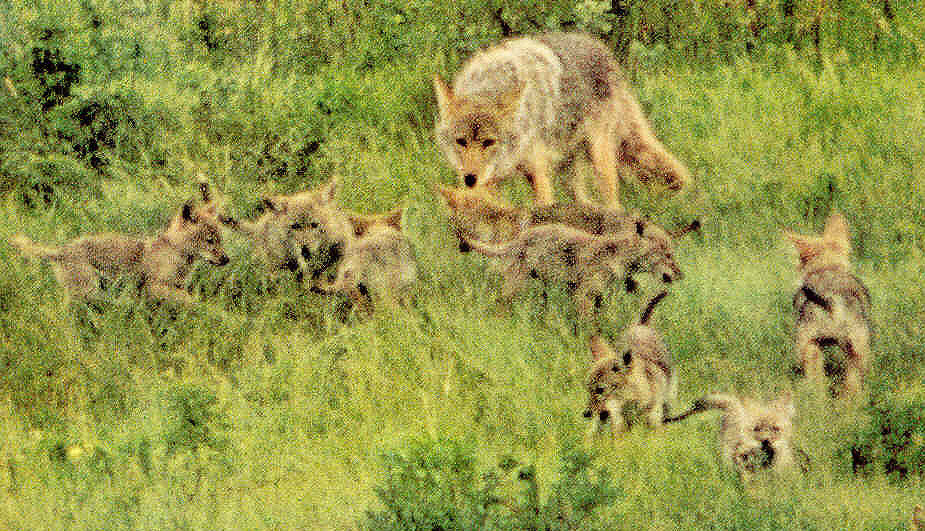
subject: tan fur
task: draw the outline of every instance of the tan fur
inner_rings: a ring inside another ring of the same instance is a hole
[[[511,39],[479,52],[469,59],[456,76],[452,88],[439,77],[433,79],[439,111],[436,129],[437,142],[464,185],[471,187],[491,187],[519,171],[532,183],[537,204],[544,205],[554,203],[552,177],[559,167],[569,163],[580,152],[586,154],[594,167],[599,191],[608,206],[620,209],[618,167],[631,168],[643,181],[658,180],[675,190],[690,183],[689,173],[655,137],[638,103],[629,91],[616,60],[604,43],[585,34],[551,33],[536,36]]]
[[[624,330],[617,352],[601,337],[595,335],[591,340],[592,365],[587,380],[589,399],[584,416],[591,419],[591,433],[595,433],[608,422],[615,437],[629,429],[637,418],[642,418],[652,428],[660,427],[676,391],[676,376],[671,358],[663,341],[656,330],[643,321]]]
[[[555,223],[562,224],[596,235],[614,234],[634,230],[640,225],[646,237],[654,240],[660,245],[670,248],[672,239],[699,228],[698,221],[669,233],[646,218],[635,212],[628,213],[594,205],[571,203],[523,208],[505,203],[487,194],[483,190],[437,185],[436,189],[450,209],[450,223],[460,242],[461,251],[468,250],[467,240],[475,240],[492,243],[500,243],[516,238],[522,230],[536,226]]]
[[[334,282],[320,289],[327,292],[341,292],[346,294],[360,311],[370,313],[375,305],[390,304],[405,304],[411,288],[417,279],[417,266],[412,247],[407,237],[402,233],[400,224],[401,214],[400,209],[396,224],[393,213],[375,217],[374,222],[365,226],[361,236],[351,239],[339,264]]]
[[[720,421],[719,443],[723,460],[736,471],[742,480],[748,480],[761,470],[770,470],[780,472],[792,469],[794,465],[792,438],[795,409],[791,395],[786,393],[773,402],[765,403],[749,398],[742,398],[725,394],[710,394],[696,400],[691,411],[681,415],[678,419],[686,417],[693,413],[717,409],[724,411]]]
[[[913,511],[913,514],[910,523],[910,530],[915,531],[925,531],[925,510],[920,505],[916,505]]]
[[[200,259],[219,266],[227,264],[229,260],[223,248],[214,204],[208,203],[198,208],[187,202],[159,236],[143,239],[115,233],[88,235],[58,246],[42,246],[21,235],[12,237],[10,242],[25,255],[49,261],[59,282],[70,296],[86,301],[99,298],[103,293],[103,283],[125,275],[135,275],[152,297],[190,303],[193,299],[185,289],[185,282],[193,263]]]
[[[527,224],[529,215],[526,210],[500,201],[489,195],[482,189],[473,189],[457,188],[437,185],[436,190],[444,199],[450,210],[450,224],[459,241],[460,251],[465,252],[469,250],[467,240],[475,240],[497,244],[515,238]]]
[[[859,279],[850,273],[850,258],[851,247],[847,223],[840,214],[834,213],[829,217],[822,235],[801,235],[788,230],[783,234],[797,249],[799,262],[797,268],[800,278],[799,287],[794,297],[794,308],[796,320],[795,347],[804,373],[809,380],[819,387],[824,386],[826,362],[822,347],[829,344],[838,346],[842,356],[832,358],[830,365],[844,374],[841,394],[851,396],[859,392],[870,363],[870,327],[869,323],[870,301],[867,289]]]
[[[328,270],[333,271],[335,265],[342,257],[346,247],[356,230],[345,212],[338,207],[336,200],[338,183],[335,179],[315,189],[290,195],[277,195],[264,198],[265,212],[254,222],[232,220],[226,217],[221,220],[237,231],[249,237],[271,271],[288,270],[315,280]]]
[[[403,208],[396,208],[388,212],[380,214],[372,214],[348,213],[348,219],[354,231],[355,237],[360,237],[370,230],[376,227],[391,227],[398,231],[402,230],[401,223],[403,215]]]
[[[680,279],[683,275],[675,261],[667,235],[663,241],[646,236],[646,231],[661,230],[656,227],[633,224],[632,228],[623,232],[599,236],[561,224],[545,224],[525,229],[515,239],[497,246],[473,240],[467,242],[471,248],[487,256],[499,258],[503,281],[501,302],[507,306],[524,287],[531,276],[550,282],[571,285],[574,289],[573,294],[578,312],[583,318],[590,317],[593,312],[595,296],[603,294],[607,288],[618,281],[632,281],[631,275],[638,272],[649,272],[667,283]]]

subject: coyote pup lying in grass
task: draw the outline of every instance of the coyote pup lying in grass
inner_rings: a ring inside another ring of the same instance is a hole
[[[336,277],[332,283],[315,285],[316,289],[326,293],[339,292],[346,294],[358,310],[368,313],[372,311],[373,305],[382,303],[405,304],[411,287],[415,282],[418,274],[416,261],[410,242],[401,230],[402,210],[398,209],[382,215],[349,215],[355,237],[349,240],[343,256],[336,268]]]
[[[591,338],[592,365],[588,379],[589,402],[583,416],[592,420],[591,432],[595,433],[608,422],[615,437],[629,428],[637,417],[641,417],[653,428],[660,427],[669,410],[669,401],[675,397],[677,378],[670,355],[658,332],[647,324],[655,305],[668,294],[663,291],[649,302],[638,323],[624,331],[619,345],[620,355],[598,335]]]
[[[100,298],[106,283],[124,275],[134,275],[152,297],[190,303],[192,298],[185,288],[185,282],[193,263],[200,259],[218,267],[230,262],[223,248],[214,203],[209,202],[195,209],[188,201],[161,234],[147,239],[112,233],[91,234],[57,246],[45,246],[34,243],[24,235],[11,237],[11,243],[26,256],[49,261],[59,282],[70,296],[86,301]],[[208,198],[208,185],[201,185],[203,198]]]
[[[286,270],[296,273],[299,280],[305,276],[313,280],[340,261],[354,230],[346,216],[340,211],[335,202],[336,182],[333,180],[320,188],[290,195],[280,195],[264,198],[265,212],[255,222],[241,221],[222,216],[221,222],[248,237],[257,248],[271,272]]]
[[[867,289],[860,280],[849,272],[850,266],[849,259],[851,247],[847,224],[841,214],[835,213],[828,218],[823,234],[816,236],[804,236],[787,230],[784,234],[797,249],[799,257],[798,272],[801,276],[800,285],[793,299],[796,322],[796,348],[805,376],[816,385],[824,385],[826,371],[843,380],[842,395],[854,395],[859,392],[870,361],[870,299]],[[833,358],[827,365],[823,348],[827,346],[837,346],[842,356]]]

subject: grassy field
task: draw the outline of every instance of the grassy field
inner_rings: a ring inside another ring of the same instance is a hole
[[[377,529],[369,512],[383,511],[388,482],[416,483],[388,466],[389,458],[423,452],[420,474],[455,450],[465,459],[446,468],[474,472],[436,483],[456,494],[483,485],[482,471],[519,469],[521,479],[503,475],[497,487],[506,503],[491,510],[512,512],[531,465],[541,501],[557,495],[568,456],[592,456],[591,477],[606,480],[619,492],[575,529],[906,529],[912,506],[925,501],[925,351],[920,333],[925,314],[925,70],[918,56],[847,52],[831,41],[820,54],[781,45],[690,63],[669,46],[630,46],[624,59],[634,90],[663,142],[691,169],[695,186],[677,197],[628,180],[623,201],[669,226],[699,217],[704,231],[678,242],[676,253],[686,276],[654,314],[680,370],[678,409],[709,390],[771,398],[792,389],[797,403],[797,442],[810,458],[808,472],[743,489],[718,463],[716,413],[653,432],[637,429],[615,444],[605,437],[587,440],[583,413],[590,327],[577,321],[564,292],[552,289],[545,307],[538,288],[520,299],[511,316],[498,316],[494,302],[499,280],[479,257],[457,253],[433,185],[455,181],[431,137],[436,108],[430,81],[435,71],[449,79],[470,51],[498,36],[454,22],[435,5],[431,17],[449,21],[405,37],[402,24],[415,13],[382,9],[360,21],[351,47],[331,47],[350,29],[324,23],[335,3],[87,2],[13,3],[0,8],[1,75],[9,79],[16,95],[0,86],[0,387],[0,524],[7,529]],[[261,194],[294,192],[342,176],[341,203],[360,212],[382,212],[399,203],[423,274],[413,307],[364,319],[344,315],[344,303],[266,277],[245,241],[226,233],[231,264],[223,268],[196,267],[190,287],[203,302],[186,308],[140,302],[129,289],[117,290],[101,309],[65,304],[48,265],[24,262],[5,241],[20,231],[39,241],[59,242],[90,231],[156,232],[194,191],[198,171],[226,195],[231,214],[255,216]],[[874,358],[867,396],[856,409],[813,398],[793,375],[791,295],[796,281],[794,252],[780,236],[783,228],[815,233],[832,210],[844,212],[852,229],[854,267],[873,297]],[[603,307],[607,334],[615,337],[646,303],[643,297],[614,292]],[[512,183],[510,197],[526,198],[526,184]],[[561,529],[562,522],[545,521],[535,529]],[[77,64],[79,82],[67,82]],[[469,529],[459,521],[443,529]]]

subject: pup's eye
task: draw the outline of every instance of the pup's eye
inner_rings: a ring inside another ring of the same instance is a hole
[[[488,148],[496,143],[494,139],[487,139],[482,142],[483,149],[484,148]]]
[[[456,139],[456,143],[460,146],[462,147],[466,147],[467,145],[467,140],[464,138],[461,137]]]
[[[604,388],[599,386],[594,389],[594,393],[598,395],[602,394],[604,392]]]
[[[301,230],[304,226],[301,222],[297,222],[295,223],[294,223],[289,227],[293,230]]]
[[[317,229],[319,226],[320,225],[316,222],[313,222],[309,224],[312,229]]]

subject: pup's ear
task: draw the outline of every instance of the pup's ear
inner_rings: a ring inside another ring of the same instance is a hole
[[[590,349],[592,356],[592,360],[597,361],[614,356],[614,352],[611,346],[600,336],[596,335],[591,337],[590,344]]]
[[[405,210],[406,209],[402,207],[398,207],[390,211],[385,214],[383,220],[387,226],[390,226],[399,231],[403,230],[402,229],[401,225]]]
[[[799,258],[801,264],[805,264],[818,255],[820,251],[820,243],[817,238],[810,236],[804,236],[788,230],[783,231],[783,237],[791,242],[797,250]]]
[[[795,407],[792,394],[790,391],[786,391],[774,402],[774,406],[784,413],[786,415],[791,418],[795,416]]]
[[[698,220],[694,220],[689,224],[669,232],[669,234],[672,239],[676,239],[690,232],[699,231],[701,227],[701,222]]]
[[[837,251],[843,253],[850,253],[850,238],[849,229],[846,220],[841,214],[836,212],[830,215],[828,219],[823,233],[823,237],[830,246],[834,246]]]
[[[440,119],[443,120],[451,116],[455,113],[456,99],[452,90],[440,76],[435,74],[433,82],[439,111]]]

